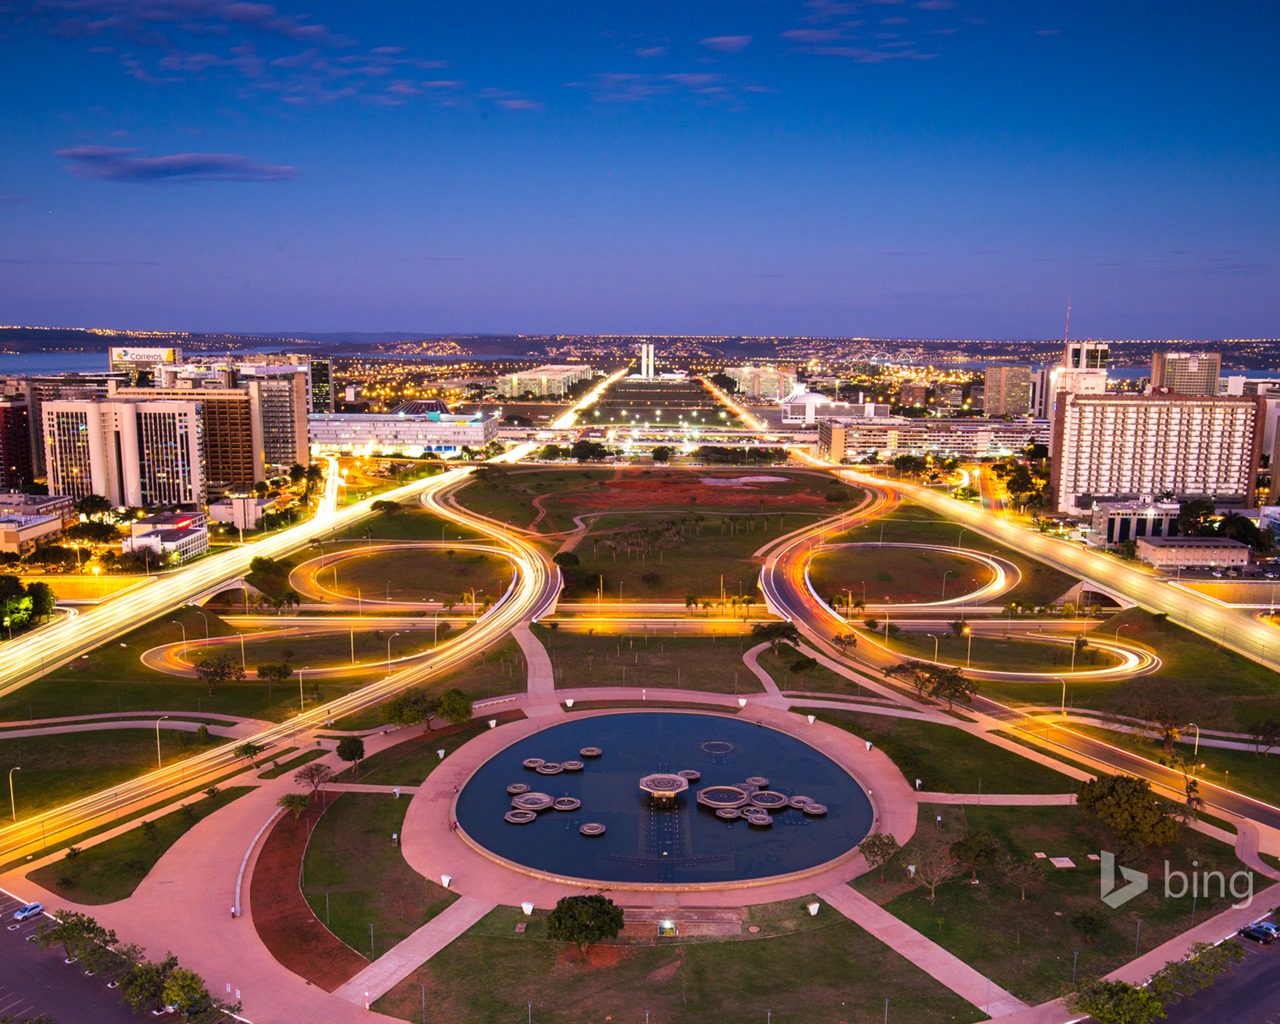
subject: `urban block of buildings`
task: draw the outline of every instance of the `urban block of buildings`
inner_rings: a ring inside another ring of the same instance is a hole
[[[590,379],[593,375],[592,367],[585,364],[565,364],[561,365],[545,365],[501,376],[497,381],[497,392],[501,397],[516,398],[532,395],[536,397],[561,399],[567,396],[571,388],[580,381]]]

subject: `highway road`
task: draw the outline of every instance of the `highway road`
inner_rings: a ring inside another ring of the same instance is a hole
[[[770,609],[795,624],[810,643],[830,657],[849,663],[859,670],[879,673],[899,659],[879,647],[861,644],[855,657],[847,657],[830,641],[848,629],[843,619],[812,595],[805,581],[806,564],[835,520],[806,527],[778,539],[762,550],[766,557],[759,581]],[[1002,722],[1029,741],[1102,764],[1112,770],[1146,778],[1177,801],[1183,798],[1185,781],[1181,773],[1101,741],[979,696],[967,709]],[[1208,805],[1280,829],[1280,808],[1200,780],[1200,794]],[[852,473],[847,478],[868,491],[868,499],[854,511],[851,526],[881,514],[895,503],[894,490],[914,499],[923,488],[908,488]],[[1007,527],[1004,522],[971,507],[925,491],[931,497],[941,499],[929,507],[951,516],[954,506],[975,514],[967,518],[977,530],[979,522],[990,520]],[[1006,542],[1043,539],[1037,534],[1013,530],[1012,537],[981,530]],[[1137,571],[1133,575],[1164,593],[1168,590]],[[1102,565],[1114,570],[1117,560],[1094,555]],[[1097,569],[1093,559],[1080,560],[1081,568]],[[1069,559],[1061,567],[1077,572]],[[1083,554],[1068,544],[1071,555]]]
[[[519,623],[538,617],[553,608],[561,586],[559,570],[518,533],[506,534],[481,519],[439,501],[444,492],[465,482],[470,469],[456,469],[442,476],[411,484],[378,497],[395,501],[417,495],[430,512],[484,534],[509,548],[516,573],[516,583],[469,630],[442,644],[430,656],[331,703],[307,707],[300,694],[300,713],[289,721],[270,727],[246,740],[269,750],[329,721],[360,711],[403,689],[423,683],[437,673],[456,666],[506,635]],[[200,788],[242,766],[229,743],[37,816],[0,828],[0,860],[37,854],[55,842],[114,821],[130,812],[162,802],[187,789]],[[351,508],[327,515],[328,529],[344,527],[358,518]],[[247,568],[248,557],[264,553],[264,541],[235,553]],[[187,583],[186,588],[166,588],[166,609],[176,603],[171,591],[190,596],[197,583]],[[281,554],[310,537],[294,535],[288,547],[271,545],[265,549]],[[128,627],[116,611],[112,636]],[[131,613],[151,617],[152,604]]]

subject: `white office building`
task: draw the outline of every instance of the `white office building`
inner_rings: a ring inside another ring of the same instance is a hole
[[[593,367],[583,364],[548,365],[505,375],[497,379],[497,393],[504,397],[518,398],[528,395],[543,398],[565,398],[576,383],[593,377]]]
[[[448,457],[459,455],[464,447],[477,451],[498,437],[498,417],[480,414],[462,415],[432,412],[418,415],[392,414],[335,414],[309,416],[310,441],[313,454],[336,454],[364,456],[378,454],[417,457],[433,455]]]
[[[726,367],[723,372],[736,382],[739,397],[767,401],[780,401],[795,392],[797,379],[794,369],[781,368],[770,366],[757,366],[747,365],[738,367]]]

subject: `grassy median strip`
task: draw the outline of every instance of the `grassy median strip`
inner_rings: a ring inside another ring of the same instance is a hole
[[[74,903],[93,905],[112,903],[130,897],[164,853],[188,831],[202,820],[241,796],[251,791],[253,787],[232,787],[219,791],[214,797],[201,799],[105,841],[73,854],[68,851],[61,860],[31,872],[28,877],[37,884]]]

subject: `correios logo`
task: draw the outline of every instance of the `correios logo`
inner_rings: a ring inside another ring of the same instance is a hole
[[[1101,899],[1105,904],[1114,909],[1123,905],[1132,899],[1146,892],[1149,885],[1148,873],[1118,865],[1114,853],[1105,850],[1100,852],[1101,872]],[[1120,888],[1116,888],[1116,870],[1117,866],[1126,884]]]

